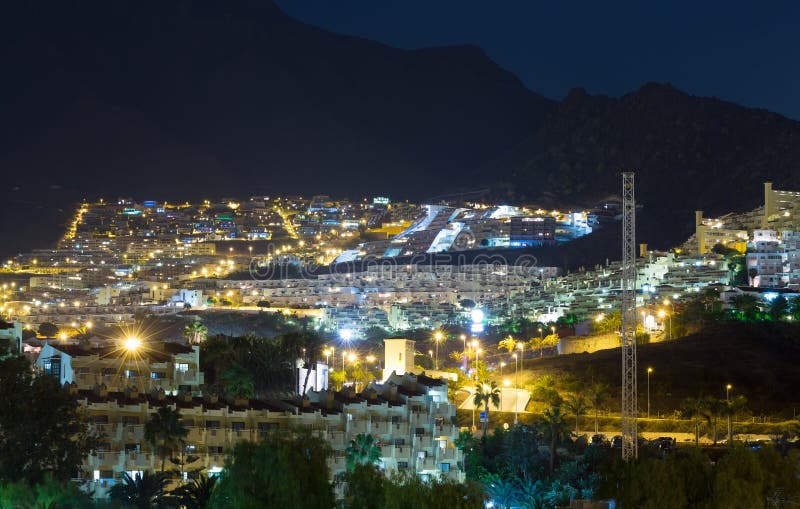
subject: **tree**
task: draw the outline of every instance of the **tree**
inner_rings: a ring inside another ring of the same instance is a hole
[[[163,474],[157,473],[145,472],[132,477],[126,472],[124,472],[122,481],[113,485],[109,491],[109,500],[116,501],[132,506],[138,509],[146,509],[167,507],[167,501],[164,500],[165,490],[167,482]]]
[[[34,485],[30,485],[21,480],[13,483],[0,484],[0,509],[40,509],[61,508],[66,509],[92,507],[90,495],[80,490],[78,485],[70,481],[61,482],[54,480],[51,476],[46,476],[43,481]]]
[[[255,393],[254,382],[251,373],[238,364],[233,364],[222,373],[220,380],[226,392],[231,396],[235,398],[252,398]]]
[[[333,382],[333,385],[336,390],[340,390],[346,380],[346,372],[342,370],[334,370],[329,372],[329,378],[330,382]]]
[[[181,505],[184,509],[211,509],[210,501],[217,481],[217,477],[209,477],[204,474],[200,474],[192,483],[183,485],[172,492],[172,498]]]
[[[91,431],[87,416],[80,407],[77,398],[65,387],[60,386],[58,380],[50,376],[34,377],[28,361],[22,357],[10,357],[0,361],[0,401],[3,405],[0,414],[0,482],[24,480],[32,484],[40,482],[48,475],[57,481],[67,481],[80,475],[84,459],[97,443],[97,435]]]
[[[608,333],[615,333],[621,331],[621,313],[617,311],[607,314],[599,315],[600,316],[591,322],[591,331],[597,334]]]
[[[588,390],[588,401],[594,411],[595,421],[595,434],[599,434],[599,412],[605,403],[609,395],[609,389],[608,385],[596,381]]]
[[[145,425],[144,432],[145,440],[158,451],[158,454],[161,458],[161,473],[163,474],[165,470],[166,459],[175,450],[181,447],[188,432],[181,422],[181,416],[180,412],[167,406],[159,407],[155,413],[150,415],[150,417]]]
[[[748,294],[740,294],[731,298],[730,303],[733,308],[738,314],[741,319],[748,320],[755,320],[760,312],[760,300],[755,296]]]
[[[698,398],[688,397],[683,402],[681,412],[683,418],[693,420],[694,425],[695,445],[699,446],[699,424],[700,420],[704,415],[706,410],[704,401]]]
[[[323,344],[322,338],[314,332],[306,331],[303,335],[303,351],[307,360],[305,364],[306,373],[301,394],[306,394],[310,377],[311,371],[316,369],[317,361],[321,354],[322,354]]]
[[[345,503],[344,507],[351,509],[383,509],[385,505],[384,485],[387,481],[383,473],[378,470],[374,465],[360,464],[356,464],[353,469],[346,474],[346,485],[344,499]]]
[[[205,339],[208,331],[207,327],[197,320],[185,325],[182,335],[191,344],[201,344]]]
[[[489,403],[493,404],[495,408],[499,408],[500,402],[500,390],[497,385],[496,381],[492,381],[488,384],[485,382],[480,382],[476,384],[476,388],[473,400],[475,406],[479,407],[483,404],[486,415],[486,419],[483,423],[483,434],[485,435],[488,427],[489,415]]]
[[[728,431],[728,445],[733,446],[733,430],[732,426],[734,417],[738,414],[744,412],[747,408],[747,399],[742,395],[737,395],[732,398],[726,399],[723,414],[727,417]]]
[[[282,508],[299,507],[311,509],[329,509],[334,506],[335,500],[333,489],[329,479],[328,459],[332,452],[326,440],[304,431],[293,434],[269,434],[259,442],[238,442],[227,462],[212,496],[212,507],[234,507],[238,509],[257,509],[265,507],[278,507]]]
[[[301,333],[297,332],[290,332],[280,336],[280,345],[291,366],[294,379],[294,389],[295,393],[299,387],[297,363],[297,360],[301,358],[305,342],[305,339]]]
[[[53,338],[57,336],[59,329],[54,323],[50,322],[44,322],[39,326],[38,331],[40,335],[46,338]]]
[[[350,443],[346,449],[346,464],[348,472],[352,472],[356,465],[373,465],[380,461],[381,455],[381,451],[374,438],[371,434],[358,434]]]
[[[717,398],[711,397],[707,397],[704,402],[704,409],[707,420],[712,427],[712,436],[713,444],[717,445],[717,425],[719,417],[724,414],[726,406],[726,402]]]
[[[514,352],[517,345],[517,341],[513,337],[509,336],[501,340],[498,344],[498,349],[503,350],[501,349],[506,349],[510,353]]]
[[[579,394],[572,396],[565,401],[565,406],[567,410],[575,416],[575,432],[576,436],[579,435],[579,419],[580,415],[585,414],[588,406],[585,397]]]
[[[784,296],[780,295],[775,297],[770,304],[769,312],[772,319],[778,321],[785,319],[789,312],[790,307],[788,300]]]
[[[555,406],[545,410],[539,421],[539,427],[544,438],[550,442],[550,463],[549,468],[551,475],[555,467],[555,461],[558,443],[566,438],[568,434],[568,427],[564,416],[561,412],[560,407]]]

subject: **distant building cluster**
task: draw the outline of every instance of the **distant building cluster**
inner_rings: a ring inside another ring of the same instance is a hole
[[[774,189],[772,183],[768,182],[764,184],[764,205],[746,213],[730,214],[714,219],[704,218],[701,211],[696,212],[696,233],[684,247],[688,250],[704,254],[709,252],[719,245],[729,249],[733,249],[745,255],[749,285],[758,288],[781,288],[796,289],[800,288],[800,246],[797,241],[800,237],[800,192],[778,190]]]

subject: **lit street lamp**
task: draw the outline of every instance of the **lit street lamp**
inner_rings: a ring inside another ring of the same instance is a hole
[[[650,418],[650,378],[653,371],[653,367],[648,367],[647,370],[647,418]]]
[[[434,334],[435,345],[436,349],[435,362],[435,369],[437,370],[439,369],[438,362],[438,351],[439,343],[442,339],[444,334],[440,331],[436,331]]]
[[[732,389],[732,385],[731,384],[727,384],[726,387],[726,401],[729,401],[730,390]]]
[[[514,408],[515,416],[515,425],[518,421],[518,395],[519,397],[518,390],[518,357],[516,353],[512,355],[515,360],[515,385],[514,383],[515,391],[515,410]]]

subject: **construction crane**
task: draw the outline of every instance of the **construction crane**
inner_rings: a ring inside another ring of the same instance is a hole
[[[637,364],[636,341],[636,278],[635,223],[635,195],[634,172],[623,172],[623,195],[622,231],[622,282],[621,319],[622,384],[621,420],[622,432],[622,459],[626,461],[637,457]]]

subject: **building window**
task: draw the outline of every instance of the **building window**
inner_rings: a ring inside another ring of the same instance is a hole
[[[61,361],[60,356],[56,356],[44,359],[43,364],[43,374],[48,376],[52,376],[60,379],[61,369]]]
[[[398,461],[398,470],[404,470],[408,469],[408,462],[406,461]]]
[[[177,363],[175,366],[175,371],[185,373],[189,371],[189,367],[188,363]]]
[[[446,473],[448,473],[450,470],[450,463],[442,463],[441,462],[440,467],[441,472]]]
[[[166,379],[166,373],[164,372],[155,372],[155,371],[150,374],[151,379]]]

